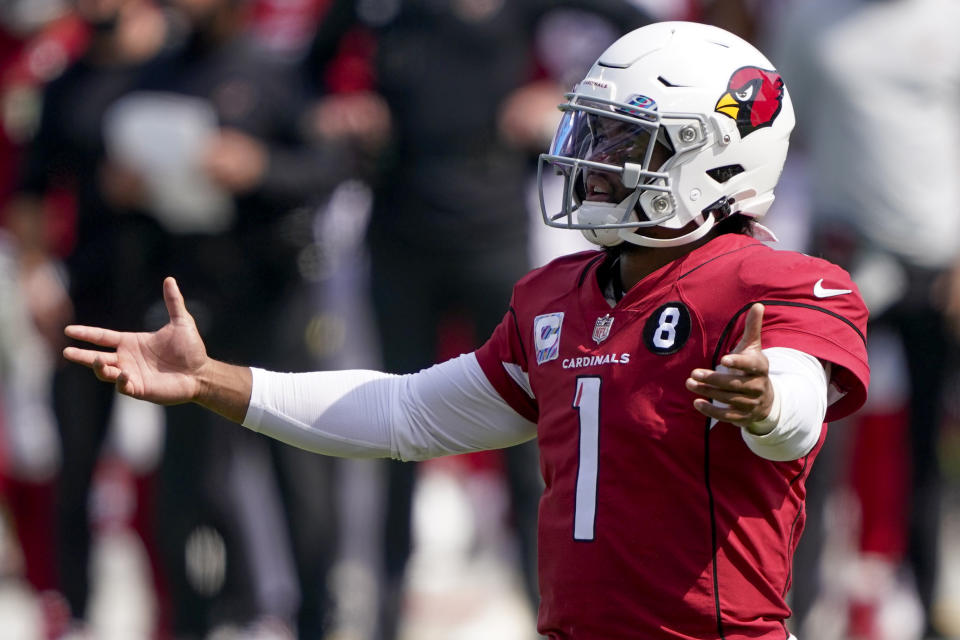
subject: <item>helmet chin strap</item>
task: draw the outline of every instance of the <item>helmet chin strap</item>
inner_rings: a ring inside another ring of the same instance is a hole
[[[578,223],[591,226],[626,222],[628,217],[636,219],[634,215],[628,216],[628,212],[633,210],[640,195],[640,190],[635,190],[632,194],[619,203],[597,202],[586,201],[581,203],[576,211]],[[620,229],[589,228],[591,229],[580,229],[589,242],[603,246],[614,246],[621,243],[622,239],[619,234]]]
[[[715,224],[715,219],[713,215],[708,215],[704,223],[687,233],[673,238],[657,238],[641,235],[638,230],[630,229],[622,229],[618,230],[618,235],[621,240],[636,245],[653,248],[666,248],[679,246],[693,242],[700,239],[710,232]]]
[[[672,238],[656,238],[643,235],[638,231],[646,227],[636,228],[605,229],[601,228],[581,229],[584,236],[593,244],[610,247],[626,242],[636,245],[652,248],[667,248],[681,246],[701,239],[713,229],[716,223],[716,217],[711,213],[707,213],[703,223],[689,232]],[[624,221],[627,212],[633,209],[642,190],[638,190],[620,203],[594,202],[583,202],[577,210],[577,219],[580,224],[597,225],[616,223]],[[768,234],[774,239],[773,234]]]

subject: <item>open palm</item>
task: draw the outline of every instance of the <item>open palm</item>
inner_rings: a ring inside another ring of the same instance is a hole
[[[132,397],[161,404],[176,404],[194,400],[199,390],[198,374],[209,359],[193,318],[186,309],[183,297],[174,279],[169,277],[163,282],[163,296],[171,321],[156,332],[119,332],[103,328],[77,325],[68,326],[64,331],[68,337],[106,348],[106,351],[68,346],[62,353],[67,360],[92,368],[99,379],[116,384],[118,391]]]

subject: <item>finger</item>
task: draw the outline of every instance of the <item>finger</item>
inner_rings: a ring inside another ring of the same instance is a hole
[[[689,378],[686,382],[686,388],[696,394],[730,404],[734,404],[748,411],[750,406],[756,406],[762,400],[764,389],[759,385],[752,385],[734,389],[713,386],[701,383]]]
[[[102,347],[115,348],[119,345],[122,337],[122,333],[115,331],[98,327],[79,325],[68,325],[64,330],[65,335],[71,338],[91,343]]]
[[[764,311],[764,306],[759,303],[755,303],[750,307],[745,320],[745,327],[744,332],[739,342],[732,353],[739,353],[751,347],[757,349],[761,349],[761,330]]]
[[[127,374],[121,371],[115,382],[117,390],[121,393],[125,395],[136,397],[137,393],[136,386]]]
[[[695,369],[691,374],[690,379],[698,383],[730,391],[753,391],[762,388],[762,384],[757,384],[757,379],[760,374],[752,375],[744,375],[740,369],[735,369],[733,373],[729,373],[703,369]]]
[[[757,411],[760,406],[762,399],[760,395],[750,395],[740,392],[728,391],[702,385],[697,385],[695,381],[689,380],[687,386],[689,390],[707,399],[723,403],[735,410],[745,412],[752,415]]]
[[[97,378],[106,382],[115,382],[122,372],[118,367],[106,363],[103,359],[98,358],[94,360],[92,367]]]
[[[717,407],[707,400],[700,398],[694,400],[694,407],[702,414],[708,417],[713,418],[721,422],[727,422],[734,423],[749,421],[749,414],[728,408]]]
[[[108,365],[115,366],[119,363],[115,353],[97,351],[72,347],[66,347],[62,352],[65,359],[78,364],[93,368],[95,363],[99,360],[101,362]]]
[[[171,321],[184,319],[189,317],[185,304],[184,299],[178,287],[176,280],[172,277],[166,277],[163,283],[163,291],[165,304]]]
[[[766,357],[758,350],[751,350],[745,353],[736,353],[728,354],[721,359],[720,363],[729,369],[738,371],[749,376],[758,376],[767,375],[769,371],[769,363]]]

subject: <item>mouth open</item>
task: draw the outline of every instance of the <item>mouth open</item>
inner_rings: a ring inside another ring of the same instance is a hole
[[[615,202],[614,186],[607,176],[595,172],[589,174],[586,179],[586,189],[585,200],[595,202]]]

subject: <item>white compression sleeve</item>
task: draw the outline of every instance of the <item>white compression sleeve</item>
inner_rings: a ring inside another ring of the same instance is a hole
[[[741,429],[743,438],[749,448],[757,455],[770,460],[783,461],[799,459],[811,451],[819,439],[827,407],[827,388],[829,376],[829,363],[824,364],[809,354],[791,348],[773,347],[762,350],[769,362],[771,383],[774,389],[775,401],[769,419],[777,425],[767,434],[760,436],[752,434],[745,429]]]
[[[253,368],[253,388],[244,426],[297,447],[324,454],[345,457],[390,457],[406,460],[420,460],[450,454],[506,447],[531,439],[536,435],[536,426],[518,414],[499,396],[485,376],[474,354],[466,354],[417,373],[403,376],[360,370],[304,373],[276,373]]]

